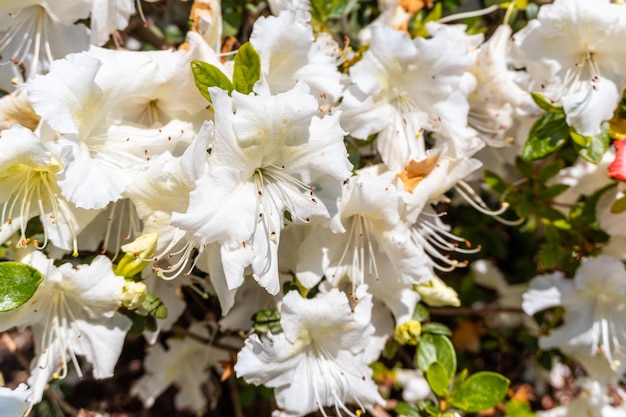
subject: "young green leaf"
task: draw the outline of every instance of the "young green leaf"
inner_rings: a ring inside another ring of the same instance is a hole
[[[261,69],[261,59],[259,54],[249,42],[247,42],[240,47],[236,55],[234,60],[233,79],[234,89],[239,92],[246,95],[252,92],[255,83],[260,79]]]
[[[434,362],[430,364],[426,373],[426,378],[433,392],[439,397],[443,397],[447,396],[449,387],[450,386],[451,378],[442,364],[438,362]]]
[[[435,362],[439,362],[444,368],[449,376],[456,374],[456,355],[452,344],[449,338],[443,335],[426,333],[421,336],[417,351],[417,363],[419,368],[423,373],[427,372],[430,365]]]
[[[226,75],[215,66],[211,64],[197,60],[191,61],[191,66],[196,86],[202,95],[210,102],[212,102],[208,89],[211,87],[218,87],[231,93],[234,88],[233,85]]]
[[[438,334],[448,336],[452,336],[451,330],[446,326],[440,323],[429,322],[431,323],[426,323],[422,325],[421,332],[422,334],[427,333]]]
[[[400,402],[396,405],[395,410],[397,414],[409,417],[420,417],[420,414],[417,409],[407,403],[403,402]]]
[[[474,413],[488,409],[493,407],[503,400],[509,386],[510,381],[502,375],[492,372],[478,372],[468,378],[453,391],[449,399],[451,405],[464,411],[470,413]]]
[[[36,269],[28,265],[17,262],[2,262],[0,265],[0,312],[6,312],[16,309],[24,304],[33,296],[43,279],[43,275]]]
[[[604,122],[601,127],[601,132],[596,135],[585,137],[579,134],[572,128],[570,130],[570,135],[573,139],[574,147],[580,156],[592,163],[596,164],[600,162],[610,144],[609,123]]]
[[[540,159],[549,155],[561,148],[567,141],[569,137],[569,127],[566,122],[564,115],[559,113],[546,113],[539,118],[533,125],[529,134],[529,139],[525,144],[522,151],[522,156],[523,160],[528,161]]]

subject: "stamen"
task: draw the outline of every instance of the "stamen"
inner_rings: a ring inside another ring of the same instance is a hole
[[[460,13],[455,14],[444,17],[438,20],[439,23],[447,23],[453,21],[459,20],[486,15],[495,11],[499,9],[499,5],[492,5],[492,6],[479,10],[471,11]]]
[[[459,181],[454,187],[454,188],[462,198],[476,210],[482,213],[492,217],[500,223],[510,226],[516,226],[522,224],[524,221],[524,217],[516,220],[508,220],[499,216],[508,209],[509,205],[507,202],[502,202],[501,207],[497,210],[491,210],[486,204],[467,183],[463,181]]]

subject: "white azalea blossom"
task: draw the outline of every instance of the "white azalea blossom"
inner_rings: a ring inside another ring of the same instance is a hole
[[[467,99],[458,89],[465,70],[471,61],[466,44],[455,40],[453,31],[443,26],[433,27],[432,39],[410,39],[407,35],[384,26],[373,26],[372,31],[372,40],[369,48],[364,54],[362,59],[350,69],[350,76],[354,84],[346,90],[342,103],[339,108],[343,110],[342,125],[352,136],[363,139],[372,134],[377,134],[377,149],[383,160],[392,171],[400,171],[411,158],[420,161],[426,157],[425,131],[438,132],[442,137],[453,141],[453,150],[460,156],[471,155],[481,147],[475,132],[467,127],[467,117],[469,110]],[[446,54],[441,54],[441,50],[447,50]]]
[[[619,406],[614,406],[610,404],[610,399],[606,387],[604,387],[598,382],[591,380],[587,380],[583,382],[582,389],[578,396],[571,403],[546,411],[541,411],[536,414],[540,417],[626,417],[626,409],[623,405]]]
[[[278,293],[277,251],[286,211],[292,222],[304,224],[321,219],[336,218],[331,223],[335,229],[342,230],[337,218],[341,181],[350,176],[350,166],[342,140],[344,132],[339,126],[338,115],[317,118],[317,103],[304,84],[298,83],[294,89],[274,96],[246,96],[233,91],[231,100],[223,90],[210,88],[215,112],[215,140],[208,159],[209,173],[196,181],[196,189],[191,192],[189,208],[186,213],[173,213],[172,224],[188,232],[188,237],[203,244],[215,242],[221,244],[221,256],[228,287],[232,289],[241,286],[246,267],[251,266],[254,278],[271,294]]]
[[[372,371],[362,360],[365,349],[375,330],[370,322],[372,305],[371,296],[366,291],[366,285],[356,289],[356,305],[352,306],[345,294],[335,289],[327,293],[322,293],[313,299],[304,299],[295,291],[290,292],[284,297],[281,309],[281,324],[284,332],[275,335],[270,333],[261,337],[255,334],[249,337],[239,355],[235,370],[240,377],[253,384],[262,384],[274,388],[279,409],[274,412],[275,416],[301,416],[325,407],[333,407],[337,414],[351,413],[343,403],[349,402],[368,408],[384,402],[371,378]]]
[[[93,365],[93,374],[95,378],[105,378],[113,376],[113,370],[121,351],[126,333],[130,327],[130,320],[115,311],[121,304],[122,289],[125,281],[122,277],[114,275],[110,260],[103,256],[96,257],[90,265],[80,265],[75,268],[68,262],[56,268],[52,261],[40,252],[33,252],[30,264],[44,275],[44,279],[34,295],[27,303],[13,311],[0,313],[0,331],[16,326],[21,328],[30,325],[34,332],[36,357],[33,361],[29,383],[33,391],[33,401],[37,403],[41,400],[46,383],[51,380],[66,377],[70,363],[74,366],[78,374],[82,375],[77,356],[84,356],[87,361]]]
[[[158,344],[151,346],[144,364],[147,373],[132,387],[131,395],[137,395],[147,407],[152,407],[155,401],[169,386],[173,384],[181,388],[175,400],[177,408],[181,409],[202,410],[206,405],[207,399],[203,392],[202,385],[208,378],[208,370],[219,362],[230,359],[227,351],[213,347],[208,344],[189,337],[182,339],[172,337],[167,340],[168,350]],[[196,323],[189,330],[192,334],[209,339],[209,332],[206,326],[201,323]]]
[[[420,297],[413,289],[414,284],[425,283],[433,277],[432,264],[423,247],[417,246],[411,239],[411,227],[400,219],[403,205],[393,180],[394,176],[390,171],[376,176],[371,170],[364,170],[344,184],[342,203],[342,222],[347,232],[335,236],[329,227],[314,226],[300,246],[296,275],[300,283],[309,288],[317,285],[324,276],[335,287],[346,277],[354,287],[367,283],[373,296],[382,300],[394,313],[397,322],[407,321]]]
[[[32,392],[27,385],[23,383],[13,390],[6,387],[0,387],[0,409],[3,417],[21,417],[26,416],[28,412],[32,407],[32,403],[29,398],[32,396]]]
[[[70,53],[86,50],[89,44],[89,29],[83,24],[77,25],[73,24],[78,20],[87,18],[90,10],[89,2],[85,0],[5,0],[0,6],[0,53],[2,64],[0,68],[0,89],[8,91],[12,90],[12,82],[22,84],[36,75],[47,71],[53,60],[61,58]]]
[[[585,259],[577,270],[573,281],[564,278],[562,273],[545,274],[534,278],[529,289],[523,296],[522,307],[527,314],[532,315],[539,311],[560,305],[565,309],[564,322],[561,326],[551,331],[549,335],[539,337],[539,346],[544,349],[557,347],[568,353],[575,353],[582,356],[603,356],[618,377],[626,368],[626,362],[622,359],[626,351],[626,322],[624,314],[626,307],[626,271],[623,263],[615,258],[606,256]]]
[[[605,0],[557,0],[552,4],[540,7],[538,18],[530,21],[527,26],[514,36],[517,49],[516,61],[520,65],[525,66],[534,81],[533,90],[544,93],[546,97],[563,107],[569,124],[580,134],[590,136],[599,133],[601,122],[610,119],[616,106],[620,100],[626,83],[626,71],[623,65],[626,55],[623,43],[626,38],[626,6]]]
[[[188,143],[194,131],[191,122],[175,119],[166,124],[154,123],[149,126],[119,120],[119,108],[125,97],[120,92],[124,89],[119,86],[107,89],[107,70],[100,70],[110,65],[117,65],[115,61],[104,62],[86,53],[70,55],[63,60],[55,61],[48,75],[38,77],[28,85],[28,94],[37,113],[61,136],[48,145],[60,156],[64,169],[58,175],[59,183],[63,196],[80,208],[103,208],[109,203],[119,200],[125,190],[152,155],[157,155],[167,150],[173,150],[179,142]],[[148,71],[142,74],[145,80],[154,75]],[[134,85],[135,80],[127,83]],[[103,73],[103,79],[98,78]]]
[[[261,56],[263,82],[268,90],[275,94],[291,90],[297,81],[302,81],[308,84],[312,93],[320,103],[333,103],[338,100],[342,92],[341,75],[337,68],[339,48],[336,42],[329,36],[322,33],[315,39],[310,25],[298,18],[295,11],[283,11],[277,16],[262,17],[256,21],[250,39],[251,43]]]
[[[43,226],[44,242],[32,242],[39,247],[45,247],[50,239],[58,248],[78,253],[77,238],[79,233],[96,215],[97,211],[79,209],[62,197],[56,176],[62,169],[61,164],[42,143],[39,137],[28,129],[18,125],[0,132],[0,205],[1,211],[0,242],[4,242],[17,230],[20,234],[19,246],[27,246],[31,240],[26,236],[27,223],[38,216]]]

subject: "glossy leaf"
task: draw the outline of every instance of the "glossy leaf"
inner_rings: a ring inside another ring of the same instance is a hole
[[[252,92],[255,83],[260,79],[261,71],[261,60],[260,55],[249,42],[242,45],[239,49],[234,59],[233,80],[234,89],[239,92],[246,95]]]
[[[195,84],[202,95],[210,102],[212,102],[208,89],[211,87],[218,87],[231,93],[234,88],[234,86],[225,74],[215,66],[211,64],[201,61],[195,60],[191,62],[191,66],[194,77]]]
[[[430,365],[435,362],[439,362],[445,369],[448,375],[454,375],[456,372],[456,355],[452,344],[449,338],[443,335],[426,333],[428,334],[423,334],[417,349],[417,361],[419,369],[424,373],[426,373]]]
[[[28,265],[17,262],[2,262],[0,265],[0,312],[7,312],[18,308],[27,302],[33,296],[43,279],[43,275],[36,269]]]
[[[601,131],[599,134],[587,137],[580,135],[572,129],[570,131],[570,135],[574,142],[574,147],[580,156],[592,163],[596,164],[600,162],[603,156],[608,148],[610,143],[609,128],[609,124],[606,122],[602,124]]]
[[[529,139],[525,144],[522,151],[522,159],[529,161],[543,158],[553,153],[562,147],[568,141],[570,129],[565,120],[565,116],[559,113],[546,113],[539,118],[533,125],[529,134]]]
[[[458,408],[465,412],[474,413],[494,407],[505,397],[510,381],[502,375],[492,372],[479,372],[467,378],[462,384],[458,385],[449,398],[450,404],[454,407]]]
[[[445,397],[448,393],[448,389],[450,385],[450,376],[442,364],[438,362],[434,362],[430,364],[426,373],[426,378],[433,392],[439,397]]]

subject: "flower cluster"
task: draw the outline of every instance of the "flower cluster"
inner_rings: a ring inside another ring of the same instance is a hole
[[[143,333],[150,347],[144,365],[146,372],[131,390],[148,408],[171,383],[182,387],[176,406],[200,410],[206,406],[201,387],[210,366],[254,384],[274,388],[277,416],[300,416],[317,411],[349,415],[389,405],[370,366],[388,345],[419,345],[417,361],[432,390],[423,396],[442,399],[439,411],[478,412],[492,405],[463,402],[463,391],[479,378],[454,377],[456,365],[440,358],[424,363],[426,343],[450,341],[424,324],[423,307],[460,306],[459,295],[443,279],[480,252],[482,240],[469,242],[441,208],[463,206],[502,225],[536,227],[548,250],[539,259],[540,275],[512,288],[488,260],[477,262],[472,274],[478,284],[497,289],[503,306],[546,318],[562,307],[562,320],[538,337],[541,350],[556,348],[580,362],[590,376],[576,402],[601,402],[602,413],[625,414],[606,399],[607,385],[615,385],[626,369],[626,309],[624,160],[623,93],[626,83],[626,6],[607,0],[558,0],[540,7],[537,16],[521,28],[508,25],[517,4],[509,4],[504,21],[489,38],[465,25],[448,23],[467,16],[429,17],[422,26],[399,2],[380,2],[381,15],[357,32],[361,47],[338,43],[326,26],[330,18],[313,2],[269,2],[274,14],[260,17],[252,24],[249,41],[230,54],[217,50],[224,36],[219,1],[195,0],[185,41],[177,50],[138,51],[121,48],[118,37],[136,8],[132,0],[33,0],[0,4],[0,88],[8,93],[0,99],[0,242],[12,271],[27,271],[40,278],[29,295],[17,278],[0,273],[4,301],[0,300],[0,330],[31,328],[35,342],[29,380],[13,390],[0,387],[0,409],[19,417],[42,400],[49,382],[90,371],[96,379],[111,377],[131,326]],[[173,327],[190,302],[184,291],[217,300],[221,317],[210,322],[182,320],[187,338],[158,338]],[[503,194],[499,209],[482,185],[483,166],[492,189]],[[564,248],[565,235],[577,240],[574,248]],[[500,387],[496,375],[476,375],[482,378]],[[544,415],[569,415],[565,407]],[[434,374],[448,383],[441,389]],[[229,352],[238,352],[235,365]]]

